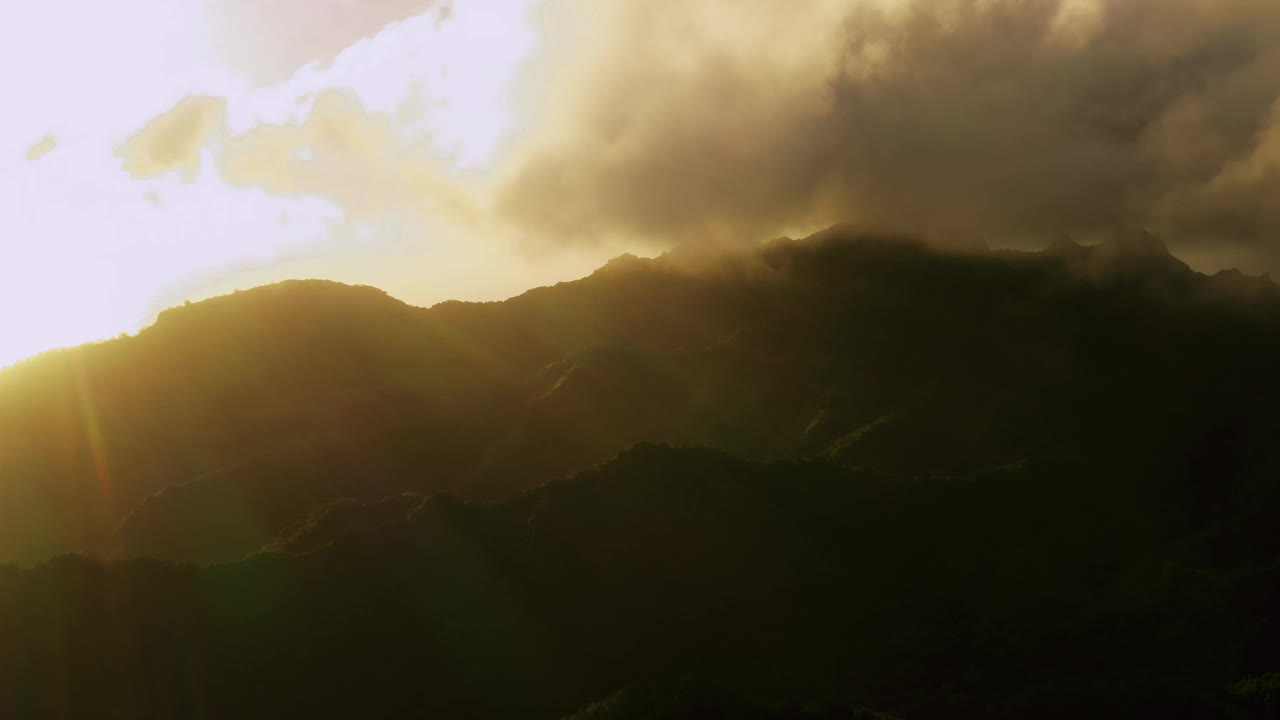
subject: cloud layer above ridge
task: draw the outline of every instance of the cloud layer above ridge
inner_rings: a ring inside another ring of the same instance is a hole
[[[27,43],[53,74],[43,81],[12,70],[18,101],[1,138],[0,305],[46,296],[49,318],[0,317],[0,333],[40,335],[44,347],[89,337],[90,327],[129,326],[192,289],[304,275],[373,283],[418,304],[451,297],[492,298],[586,271],[612,253],[706,243],[746,243],[846,222],[960,242],[1036,248],[1063,234],[1088,239],[1135,226],[1149,228],[1200,269],[1280,270],[1280,6],[1272,0],[710,0],[402,0],[193,4],[189,17],[171,2],[128,0],[132,44],[124,65],[93,69],[54,46]],[[86,58],[106,63],[118,42],[81,28],[71,40]],[[146,37],[167,49],[191,48],[168,68],[155,65]],[[47,331],[82,320],[85,295],[108,299],[72,331]],[[225,69],[208,59],[217,50],[235,56]],[[38,27],[57,28],[65,7]]]
[[[329,125],[345,149],[386,154],[365,180],[415,206],[443,205],[474,217],[499,217],[513,233],[550,247],[619,238],[656,244],[751,237],[845,221],[1015,245],[1142,225],[1200,254],[1246,252],[1254,264],[1269,265],[1280,216],[1280,7],[1268,0],[866,0],[653,2],[545,0],[504,8],[532,16],[541,42],[523,36],[471,34],[451,74],[419,79],[418,92],[440,82],[500,89],[519,99],[520,115],[503,125],[497,97],[432,119],[407,117],[411,105],[431,107],[406,89],[393,103],[372,109],[358,90],[346,106],[331,96],[290,131],[250,130],[224,146],[235,182],[297,192],[308,185],[308,170],[291,166],[283,179],[281,153],[315,145],[309,125]],[[485,173],[463,193],[437,165],[444,156]],[[519,70],[510,83],[469,82],[492,64]],[[393,47],[391,27],[364,49],[383,54]],[[352,83],[384,90],[407,83],[364,78]],[[447,105],[467,95],[456,88],[436,98]],[[438,152],[410,152],[426,141]]]
[[[996,243],[1033,245],[1062,234],[1090,235],[1123,226],[1146,226],[1194,254],[1244,256],[1255,266],[1272,266],[1280,233],[1280,5],[1266,0],[948,0],[778,3],[763,1],[615,3],[600,14],[604,36],[591,38],[589,60],[570,64],[566,88],[551,107],[545,135],[532,140],[498,192],[498,207],[522,224],[568,240],[615,232],[663,238],[760,235],[794,226],[817,227],[840,219],[946,236],[977,236]]]

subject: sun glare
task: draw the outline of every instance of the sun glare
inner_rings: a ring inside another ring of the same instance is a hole
[[[256,88],[213,50],[207,3],[140,0],[91,6],[93,22],[84,21],[83,4],[75,4],[77,23],[66,22],[69,0],[5,9],[0,31],[0,76],[11,95],[0,129],[0,367],[48,349],[134,332],[165,307],[304,257],[309,272],[334,279],[378,281],[376,276],[352,278],[344,259],[359,248],[394,271],[406,234],[426,235],[448,225],[447,211],[468,205],[464,182],[445,191],[441,177],[484,174],[517,124],[509,100],[512,83],[538,44],[527,0],[460,3],[393,23],[371,37],[353,39],[346,51],[308,63],[285,82]],[[442,301],[439,287],[410,301]],[[44,69],[36,75],[22,70],[34,64]],[[332,254],[329,266],[313,258]]]

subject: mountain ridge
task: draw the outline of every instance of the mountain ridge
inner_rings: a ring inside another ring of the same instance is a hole
[[[1280,303],[1273,289],[1232,275],[1200,276],[1139,236],[1133,253],[1065,246],[1040,253],[942,253],[911,239],[852,235],[840,227],[809,241],[782,240],[731,255],[622,260],[581,280],[534,290],[504,302],[412,308],[373,289],[303,282],[190,305],[137,336],[53,356],[0,379],[0,715],[20,717],[317,717],[604,718],[683,720],[716,712],[728,717],[1127,718],[1140,715],[1231,720],[1269,717],[1280,658],[1280,543],[1273,526],[1280,509],[1280,407]]]
[[[624,259],[577,281],[532,290],[507,301],[411,307],[373,288],[301,280],[168,310],[163,321],[133,337],[60,353],[0,375],[0,473],[9,476],[15,538],[0,541],[0,558],[29,560],[72,549],[220,561],[250,553],[318,503],[404,492],[452,492],[481,500],[571,473],[643,440],[714,446],[754,459],[820,456],[897,473],[958,472],[1036,457],[1101,448],[1125,458],[1143,454],[1123,448],[1125,432],[1154,453],[1160,432],[1187,433],[1205,423],[1170,401],[1169,389],[1188,396],[1178,403],[1222,414],[1237,395],[1247,408],[1256,402],[1230,377],[1200,392],[1198,376],[1223,372],[1209,356],[1183,368],[1170,366],[1160,345],[1197,357],[1200,344],[1217,343],[1242,359],[1233,375],[1252,378],[1275,349],[1268,325],[1280,312],[1272,286],[1234,293],[1239,278],[1208,277],[1161,262],[1086,273],[1050,252],[941,255],[910,237],[857,235],[840,226],[803,241],[781,240],[718,260]],[[1086,397],[1142,392],[1154,415],[1132,407],[1113,420],[1045,422],[1041,409],[1082,420],[1093,414],[1077,378],[1098,385]],[[249,510],[200,515],[201,503]],[[1122,430],[1123,422],[1154,423],[1151,431]],[[1140,237],[1144,257],[1168,258]],[[927,451],[907,450],[915,438],[928,438]]]

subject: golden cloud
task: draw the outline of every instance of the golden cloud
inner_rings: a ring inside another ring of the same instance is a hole
[[[200,172],[202,150],[218,135],[225,132],[227,117],[227,103],[223,99],[208,97],[187,97],[168,112],[154,119],[124,143],[115,154],[123,160],[125,170],[138,179],[152,178],[175,171],[189,181]]]

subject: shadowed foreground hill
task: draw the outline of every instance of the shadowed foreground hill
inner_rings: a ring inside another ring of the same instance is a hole
[[[141,560],[105,564],[72,556],[0,575],[0,713],[7,717],[239,717],[664,718],[874,718],[863,706],[904,718],[1263,718],[1280,661],[1280,565],[1213,548],[1227,535],[1265,531],[1243,506],[1190,533],[1162,506],[1124,488],[1125,476],[1102,468],[1035,464],[964,477],[906,479],[819,462],[754,464],[709,450],[640,446],[593,470],[493,503],[406,497],[361,509],[345,503],[317,513],[283,544],[306,552],[270,552],[236,563],[201,568]]]
[[[169,310],[138,336],[49,354],[0,373],[0,560],[35,561],[68,550],[213,562],[243,558],[319,507],[344,498],[365,502],[407,492],[493,500],[590,466],[642,441],[706,445],[752,459],[817,458],[899,474],[962,474],[1025,461],[1075,460],[1126,472],[1125,491],[1174,496],[1192,524],[1272,480],[1280,469],[1271,440],[1279,430],[1280,302],[1273,284],[1227,272],[1210,278],[1192,272],[1145,235],[1093,249],[1062,242],[1041,253],[941,256],[909,240],[860,236],[839,227],[817,236],[699,261],[618,259],[585,279],[529,292],[506,302],[411,308],[374,289],[295,281]]]

